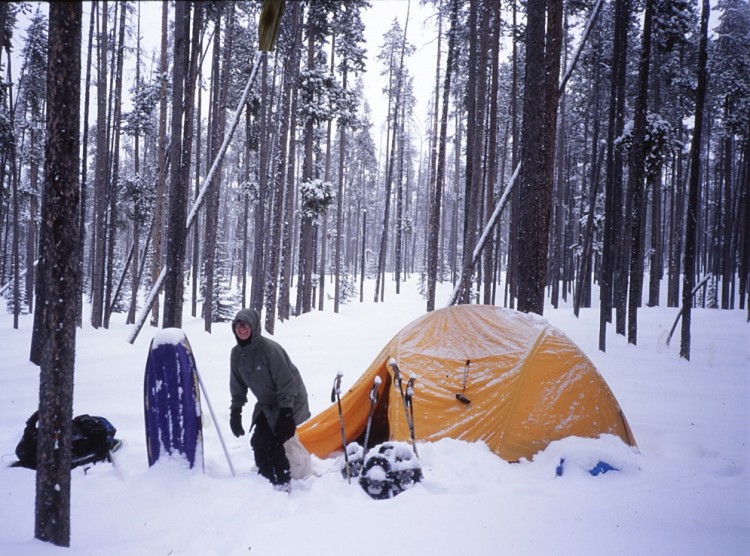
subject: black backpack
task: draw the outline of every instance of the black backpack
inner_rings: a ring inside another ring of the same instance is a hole
[[[84,414],[74,418],[72,424],[72,449],[71,468],[90,463],[110,460],[110,452],[114,451],[121,441],[115,439],[116,429],[106,418]],[[16,455],[19,461],[14,465],[32,469],[36,469],[37,459],[37,430],[38,412],[34,412],[27,421],[22,438],[16,448]]]

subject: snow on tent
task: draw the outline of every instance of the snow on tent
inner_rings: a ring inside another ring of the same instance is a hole
[[[410,434],[405,410],[389,361],[393,358],[399,367],[404,386],[411,377],[417,378],[413,402],[416,441],[433,441],[447,437],[468,441],[483,441],[495,453],[507,461],[528,459],[554,441],[571,436],[594,438],[607,434],[619,436],[627,445],[635,446],[633,435],[615,397],[592,363],[568,337],[540,317],[493,306],[479,305],[457,305],[427,313],[403,328],[382,350],[367,370],[341,399],[347,442],[363,442],[370,405],[370,392],[377,376],[381,379],[378,403],[374,412],[369,440],[370,446],[389,440],[408,441]],[[299,428],[300,440],[310,452],[324,458],[343,449],[337,405],[335,403]]]

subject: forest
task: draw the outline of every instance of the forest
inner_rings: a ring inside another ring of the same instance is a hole
[[[750,8],[746,0],[720,0],[713,5],[683,0],[406,0],[377,45],[364,43],[368,0],[278,1],[280,22],[267,51],[261,51],[258,24],[262,2],[161,2],[159,51],[144,50],[142,2],[83,2],[80,63],[79,161],[77,170],[76,266],[77,316],[95,328],[108,326],[112,313],[125,312],[129,323],[148,319],[150,326],[181,326],[183,310],[204,319],[207,332],[243,305],[263,310],[266,330],[273,334],[275,323],[313,310],[337,312],[342,302],[383,302],[411,275],[422,283],[427,311],[435,309],[435,283],[449,281],[456,286],[452,302],[495,304],[538,313],[571,297],[575,309],[599,307],[602,331],[609,324],[635,344],[640,305],[682,306],[688,328],[690,305],[749,308]],[[42,217],[50,104],[48,4],[19,2],[0,5],[3,54],[0,82],[0,289],[14,315],[39,311],[45,293]],[[428,8],[437,46],[431,99],[421,99],[428,113],[417,113],[411,59],[415,46],[407,38],[410,2]],[[377,71],[387,109],[386,122],[373,122],[361,76]],[[425,138],[413,132],[416,120],[427,122]],[[373,130],[385,125],[384,142]]]
[[[599,350],[606,350],[607,326],[637,344],[639,308],[662,304],[681,309],[680,356],[690,360],[691,308],[750,309],[750,4],[743,0],[553,0],[421,0],[420,9],[430,11],[436,49],[430,98],[417,98],[415,52],[408,30],[417,0],[401,0],[377,45],[364,40],[371,3],[365,0],[178,2],[0,2],[0,290],[18,328],[19,315],[34,315],[29,360],[40,368],[35,538],[69,545],[71,416],[77,327],[108,328],[113,314],[125,313],[134,340],[143,325],[181,328],[186,310],[209,331],[244,305],[263,311],[265,331],[273,335],[276,323],[313,311],[339,312],[341,303],[384,303],[409,278],[418,280],[427,312],[436,309],[436,283],[453,284],[451,303],[495,304],[541,315],[562,302],[599,311]],[[383,121],[373,121],[372,94],[388,105]],[[367,73],[380,76],[379,91],[367,91],[362,78]],[[154,52],[144,47],[144,37],[160,39]]]

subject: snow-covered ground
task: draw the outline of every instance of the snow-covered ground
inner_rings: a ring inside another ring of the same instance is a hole
[[[371,500],[358,485],[342,480],[337,459],[312,461],[317,475],[294,483],[291,494],[279,492],[254,472],[248,436],[236,440],[229,431],[228,357],[234,340],[228,324],[215,324],[213,334],[204,333],[202,320],[185,317],[185,329],[238,475],[232,476],[204,401],[205,473],[188,470],[173,460],[148,468],[144,436],[143,375],[149,343],[156,331],[146,327],[131,346],[123,315],[115,315],[110,330],[79,329],[73,414],[103,415],[112,421],[126,445],[117,453],[117,468],[107,463],[73,470],[71,555],[348,555],[398,554],[629,555],[662,554],[747,555],[750,545],[750,333],[744,311],[695,310],[693,314],[693,349],[690,363],[679,358],[679,329],[669,348],[664,342],[678,310],[646,307],[639,312],[639,344],[633,347],[610,329],[606,354],[598,350],[598,309],[583,310],[578,320],[568,306],[555,310],[547,306],[544,316],[571,337],[597,366],[620,403],[638,443],[637,452],[610,438],[587,440],[572,438],[553,444],[529,462],[508,464],[482,446],[448,439],[418,446],[425,480],[392,500]],[[397,297],[392,283],[387,284],[386,303],[372,303],[372,284],[366,285],[366,302],[342,305],[340,314],[315,312],[277,325],[274,338],[284,346],[305,377],[313,415],[329,405],[332,380],[340,370],[346,392],[391,337],[425,310],[414,282],[408,282]],[[12,315],[0,314],[0,556],[60,554],[60,549],[33,539],[35,472],[10,466],[27,417],[35,410],[38,399],[38,369],[27,361],[32,317],[23,316],[19,330],[12,329]],[[623,470],[593,477],[585,469],[602,457]],[[555,469],[565,457],[565,474],[556,477]]]

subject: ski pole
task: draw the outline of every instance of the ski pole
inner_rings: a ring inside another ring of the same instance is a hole
[[[205,399],[215,426],[221,444],[224,452],[231,472],[233,477],[237,477],[226,445],[217,420],[206,389],[201,377],[196,368],[195,370],[197,378]]]
[[[344,452],[345,465],[347,480],[350,484],[351,480],[351,474],[349,464],[343,415],[340,396],[341,381],[343,373],[339,370],[336,377],[334,380],[331,396],[331,402],[337,401],[338,408],[340,427],[342,439],[342,445]]]
[[[363,451],[363,456],[362,461],[364,462],[367,454],[369,438],[374,410],[379,398],[379,387],[382,381],[380,376],[376,376],[373,382],[373,385],[369,395],[370,402],[370,406],[367,423]]]
[[[414,420],[413,405],[414,385],[416,381],[416,377],[411,377],[407,383],[406,394],[405,398],[409,409],[409,425],[412,444],[415,455],[419,458],[415,437],[415,431]]]
[[[413,424],[410,415],[409,404],[407,400],[407,396],[403,389],[401,373],[395,358],[390,358],[389,363],[392,368],[397,382],[403,405],[405,413],[405,417],[413,442],[414,440]],[[415,454],[418,456],[415,443],[413,443]],[[408,383],[407,388],[409,383],[413,386],[412,378]]]

